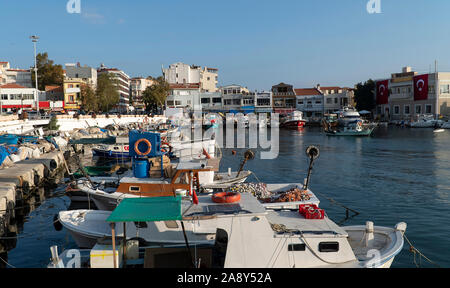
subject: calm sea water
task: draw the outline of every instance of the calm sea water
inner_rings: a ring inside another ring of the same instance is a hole
[[[301,183],[307,174],[308,160],[304,152],[308,145],[317,145],[320,149],[320,156],[314,165],[310,187],[321,200],[321,206],[336,223],[345,219],[345,209],[330,202],[326,198],[331,198],[361,214],[346,221],[342,225],[364,225],[366,221],[373,221],[376,225],[393,227],[396,223],[404,221],[408,224],[406,235],[423,254],[443,267],[450,267],[450,251],[448,241],[450,234],[448,223],[450,219],[450,130],[442,133],[433,133],[432,129],[413,129],[391,127],[376,129],[372,138],[327,137],[317,128],[307,128],[302,131],[280,130],[280,156],[274,160],[260,160],[258,152],[256,159],[247,162],[246,168],[253,171],[263,183]],[[57,232],[53,226],[53,217],[57,212],[68,208],[71,201],[60,193],[65,188],[61,186],[55,191],[50,192],[53,196],[26,217],[15,246],[8,254],[8,262],[15,267],[45,267],[49,261],[51,244],[69,248],[77,247],[65,230]],[[234,170],[238,169],[245,149],[235,149],[238,155],[232,156],[232,149],[224,149],[221,170],[226,171],[230,166]],[[395,259],[392,267],[415,267],[413,255],[409,251],[409,245],[405,243],[404,249]],[[422,259],[422,267],[435,267]],[[416,262],[420,264],[420,259],[416,257]],[[248,180],[254,182],[256,177]]]

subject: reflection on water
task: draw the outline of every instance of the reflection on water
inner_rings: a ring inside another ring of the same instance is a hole
[[[307,174],[308,160],[304,152],[307,146],[316,144],[320,149],[320,158],[315,162],[311,182],[311,189],[316,192],[321,200],[321,205],[335,222],[339,222],[345,218],[345,209],[331,203],[325,197],[332,198],[361,214],[347,221],[343,225],[361,225],[370,220],[376,225],[393,227],[397,223],[403,221],[408,224],[407,236],[421,252],[444,267],[450,267],[450,251],[447,244],[450,233],[447,225],[450,215],[450,150],[447,146],[450,141],[450,131],[436,134],[430,129],[406,129],[391,127],[376,129],[372,138],[330,137],[323,134],[319,128],[308,128],[298,131],[280,130],[280,156],[274,160],[259,160],[260,151],[256,150],[256,159],[247,162],[246,169],[252,170],[261,181],[268,183],[298,183],[303,181]],[[45,267],[50,257],[50,246],[57,245],[66,249],[77,247],[66,230],[56,231],[53,226],[53,218],[59,211],[68,209],[70,205],[69,197],[61,196],[66,186],[62,185],[56,190],[43,191],[35,199],[36,203],[29,210],[17,211],[15,224],[11,225],[11,233],[20,235],[17,240],[1,241],[2,249],[10,250],[6,259],[14,267]],[[238,170],[246,149],[223,149],[221,171],[227,171],[228,167]],[[405,245],[404,249],[394,262],[393,267],[415,267],[412,254],[408,251],[409,247]],[[107,163],[95,163],[99,166],[122,164],[116,159]],[[47,199],[42,204],[38,205],[42,198]],[[232,150],[237,151],[237,155],[232,156]],[[258,181],[255,177],[248,181]]]

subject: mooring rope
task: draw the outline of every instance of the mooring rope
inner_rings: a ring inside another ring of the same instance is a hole
[[[417,264],[416,261],[416,254],[418,254],[422,259],[422,257],[428,261],[429,263],[434,265],[439,268],[441,268],[441,266],[435,262],[431,260],[427,257],[420,251],[416,248],[414,246],[404,233],[403,236],[406,241],[407,241],[410,246],[410,252],[414,254],[414,263],[418,269],[421,266]]]

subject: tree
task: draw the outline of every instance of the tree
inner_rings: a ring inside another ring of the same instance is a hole
[[[45,86],[50,85],[55,85],[60,86],[63,84],[64,78],[63,68],[62,65],[55,65],[53,60],[48,60],[48,53],[46,52],[37,54],[36,59],[38,71],[38,89],[42,91],[45,90]],[[32,73],[32,79],[33,87],[35,87],[35,75],[36,74]]]
[[[90,85],[85,84],[81,84],[80,90],[82,91],[80,93],[82,105],[83,110],[87,111],[91,111],[98,112],[98,103],[97,99],[98,99],[95,93],[95,92]]]
[[[53,116],[49,122],[48,126],[47,124],[47,129],[50,130],[58,130],[60,126],[56,123],[58,123],[56,116]]]
[[[364,83],[358,83],[356,87],[355,94],[356,107],[358,111],[364,110],[371,111],[376,108],[375,94],[374,96],[375,86],[375,82],[371,79],[370,79]]]
[[[163,107],[166,99],[170,90],[170,87],[163,77],[158,77],[155,81],[153,85],[146,88],[146,89],[143,93],[143,100],[147,111],[152,110],[158,107]]]
[[[118,80],[112,75],[108,73],[98,75],[96,92],[97,100],[97,109],[107,112],[119,103],[120,97],[118,90]]]

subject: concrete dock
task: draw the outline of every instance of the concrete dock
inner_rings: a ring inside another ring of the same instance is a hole
[[[47,179],[51,178],[64,168],[64,157],[63,152],[58,151],[45,154],[38,159],[31,159],[18,162],[12,167],[0,170],[0,235],[3,235],[16,206],[16,202],[22,199],[24,193],[28,193],[29,191],[42,185]]]

